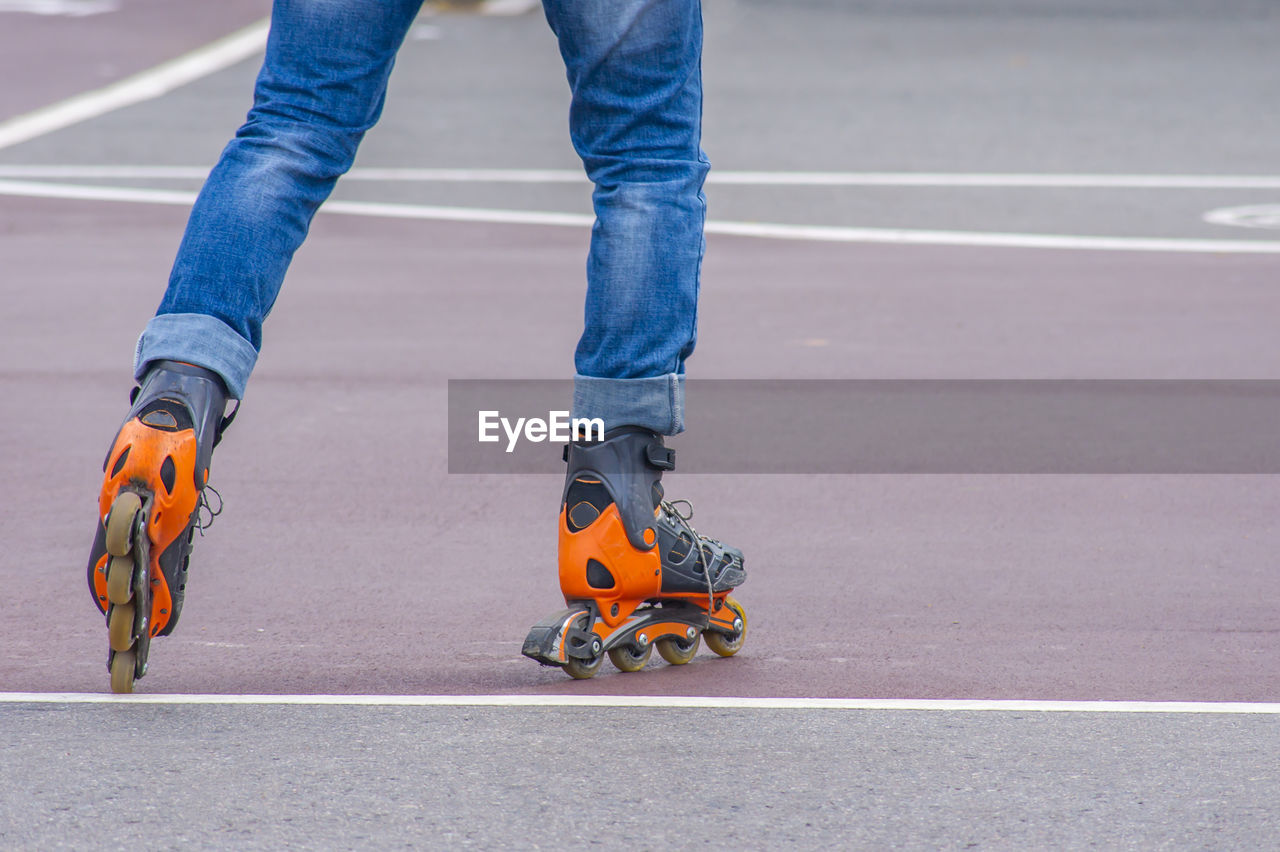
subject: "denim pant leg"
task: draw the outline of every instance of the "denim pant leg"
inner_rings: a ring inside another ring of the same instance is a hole
[[[232,396],[240,399],[261,347],[261,325],[274,303],[292,257],[305,238],[313,215],[351,164],[363,135],[379,118],[394,57],[422,2],[417,0],[275,0],[264,65],[257,79],[253,108],[206,181],[193,207],[163,301],[139,340],[134,372],[141,379],[150,362],[167,359],[191,362],[221,374]]]
[[[695,346],[697,301],[704,244],[705,199],[701,191],[709,165],[700,147],[702,102],[701,74],[702,22],[700,0],[543,0],[546,16],[559,41],[571,90],[570,134],[595,189],[593,197],[596,219],[588,258],[585,327],[575,354],[574,417],[602,417],[608,428],[636,424],[668,435],[683,430],[683,364]]]

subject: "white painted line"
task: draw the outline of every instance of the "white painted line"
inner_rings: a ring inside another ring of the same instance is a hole
[[[593,215],[529,211],[498,210],[329,200],[322,206],[321,212],[379,217],[512,224],[588,227],[595,221]],[[197,192],[98,186],[89,186],[0,180],[0,195],[78,200],[110,201],[185,206],[193,205]]]
[[[1280,189],[1280,176],[1218,175],[976,173],[854,172],[799,172],[711,171],[709,179],[718,183],[751,185],[900,187],[1132,189]]]
[[[595,221],[594,215],[586,214],[507,210],[343,201],[329,201],[320,209],[330,213],[395,218],[449,221],[582,227],[590,227]]]
[[[112,0],[0,0],[0,13],[9,12],[18,12],[49,16],[82,17],[116,11],[120,5]]]
[[[1246,254],[1280,254],[1280,242],[1260,241],[1054,235],[1017,233],[932,230],[860,228],[759,223],[706,222],[706,233],[773,239],[860,243],[878,243],[980,247],[1023,248],[1110,251]]]
[[[1238,175],[1132,175],[1057,174],[806,172],[731,171],[711,171],[707,182],[724,185],[763,186],[955,188],[1179,189],[1280,189],[1280,176]],[[550,184],[561,183],[588,183],[582,170],[560,169],[404,168],[355,168],[342,178],[346,181],[375,181]],[[204,166],[59,165],[0,165],[0,177],[46,179],[204,179],[211,167]]]
[[[0,195],[77,200],[108,201],[190,206],[195,201],[197,193],[190,191],[174,191],[150,189],[137,189],[122,187],[101,187],[0,180]]]
[[[1280,204],[1264,204],[1236,207],[1215,209],[1204,214],[1202,218],[1206,223],[1238,227],[1265,229],[1280,229]]]
[[[120,108],[158,97],[172,90],[246,59],[264,49],[268,30],[268,21],[264,20],[182,56],[100,89],[81,94],[55,104],[0,123],[0,150],[22,143]]]
[[[714,221],[706,222],[706,233],[770,239],[857,243],[876,243],[978,247],[1234,254],[1280,254],[1280,241],[1180,239],[1029,234],[1012,233],[862,228]],[[590,227],[595,217],[584,214],[345,201],[329,201],[320,210],[324,213],[425,220],[580,227]],[[159,204],[188,206],[196,199],[193,192],[0,180],[0,195]]]
[[[74,180],[93,179],[148,180],[204,180],[211,171],[211,167],[182,166],[79,165],[10,165],[0,165],[0,178]]]
[[[533,707],[672,708],[708,708],[766,710],[854,710],[978,712],[1137,713],[1182,714],[1243,714],[1280,715],[1280,703],[1141,701],[972,700],[716,697],[684,696],[525,695],[275,695],[153,694],[117,695],[90,693],[0,693],[0,703],[80,704],[251,705],[352,706]]]
[[[488,16],[516,16],[525,14],[541,6],[540,0],[485,0],[479,6],[479,13]]]

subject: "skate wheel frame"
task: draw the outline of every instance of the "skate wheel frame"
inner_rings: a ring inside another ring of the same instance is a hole
[[[746,632],[746,609],[732,597],[724,597],[714,616],[695,601],[648,602],[638,607],[624,623],[613,629],[600,619],[595,601],[571,601],[571,607],[539,622],[526,638],[522,653],[543,664],[558,666],[574,679],[589,679],[599,672],[605,653],[617,669],[623,672],[638,672],[648,664],[655,646],[663,660],[672,665],[685,665],[695,657],[705,635],[708,648],[721,657],[733,656],[742,647]]]
[[[589,679],[599,671],[605,655],[602,642],[591,629],[594,613],[583,610],[566,622],[565,631],[561,638],[562,648],[564,655],[564,670],[575,679]],[[584,650],[595,651],[590,656],[582,657],[573,655],[570,651],[569,640],[574,634],[578,634],[574,650],[581,654]]]
[[[707,647],[720,657],[730,657],[736,654],[741,648],[745,640],[748,622],[745,609],[734,597],[725,597],[724,604],[736,617],[741,623],[741,627],[730,634],[721,633],[713,630],[707,630],[704,634]]]

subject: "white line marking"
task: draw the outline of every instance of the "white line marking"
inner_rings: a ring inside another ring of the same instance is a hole
[[[688,708],[714,708],[768,710],[874,710],[901,711],[1115,713],[1205,714],[1245,714],[1280,715],[1280,703],[1145,701],[964,700],[706,697],[696,696],[511,695],[266,695],[156,694],[115,695],[90,693],[0,693],[0,703],[109,704],[114,703],[231,705],[525,707]]]
[[[1214,175],[973,173],[851,172],[815,172],[711,171],[710,180],[728,184],[809,186],[843,186],[1023,188],[1129,189],[1280,189],[1280,176]]]
[[[846,173],[731,171],[711,171],[707,182],[721,185],[841,187],[874,186],[917,188],[1062,188],[1089,189],[1280,189],[1280,176],[1139,175],[947,173]],[[558,183],[588,183],[582,170],[552,169],[388,168],[353,168],[342,180],[347,181],[376,181],[551,184]],[[0,165],[0,177],[47,179],[204,179],[211,169],[205,166],[61,165]]]
[[[1261,241],[1146,238],[863,228],[710,221],[705,226],[706,233],[772,239],[832,242],[1124,251],[1243,254],[1280,254],[1280,241]],[[392,218],[577,227],[590,227],[595,220],[591,214],[582,214],[346,201],[328,201],[320,212]],[[0,195],[190,206],[197,195],[193,192],[0,180]]]
[[[84,93],[52,105],[11,119],[0,124],[0,150],[22,143],[120,108],[158,97],[172,90],[237,63],[265,49],[269,21],[264,20],[177,58],[100,89]]]
[[[116,11],[120,5],[113,0],[0,0],[0,13],[9,12],[16,12],[50,16],[83,17]]]
[[[0,165],[0,178],[78,180],[84,179],[159,180],[203,180],[210,173],[210,167],[174,166],[158,166],[64,165]]]
[[[1238,207],[1214,209],[1204,214],[1202,218],[1206,223],[1229,226],[1262,229],[1280,229],[1280,204],[1264,204]]]
[[[489,16],[516,16],[525,14],[540,6],[540,0],[485,0],[480,5],[479,14]]]
[[[78,200],[111,201],[191,206],[196,197],[196,192],[111,187],[79,186],[20,181],[0,180],[0,195]]]
[[[1260,241],[1187,239],[1029,234],[1019,233],[860,228],[735,222],[707,222],[706,233],[775,239],[859,243],[877,243],[982,247],[1193,253],[1260,254],[1280,254],[1280,241]]]
[[[380,217],[430,220],[581,227],[590,227],[595,221],[594,215],[567,213],[490,209],[343,201],[328,201],[321,209],[331,213]]]

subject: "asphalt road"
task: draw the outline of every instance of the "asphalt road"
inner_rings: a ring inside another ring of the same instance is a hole
[[[172,2],[165,0],[12,0],[0,5],[3,50],[0,54],[0,78],[10,83],[0,88],[0,122],[99,87],[111,85],[160,62],[175,58],[264,16],[271,6],[268,0],[222,0],[215,4]]]
[[[3,775],[0,784],[0,841],[10,848],[196,849],[361,848],[700,848],[1115,849],[1268,848],[1275,837],[1277,719],[1266,717],[803,711],[270,707],[0,705]]]

